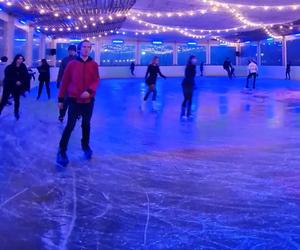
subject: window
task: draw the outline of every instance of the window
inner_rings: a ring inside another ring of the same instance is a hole
[[[14,57],[17,54],[22,54],[24,57],[26,52],[26,48],[27,36],[26,31],[17,27],[15,27],[14,38],[13,51]]]
[[[135,46],[133,45],[119,44],[111,44],[109,45],[103,45],[101,52],[100,59],[100,64],[103,66],[107,66],[111,65],[118,66],[116,65],[123,66],[128,66],[133,61],[135,61]]]
[[[275,41],[272,39],[267,39],[261,43],[261,64],[264,65],[282,65],[282,43],[280,42]]]
[[[300,57],[299,53],[300,49],[300,39],[296,39],[296,40],[287,41],[287,61],[291,63],[291,65],[296,66],[300,66]]]
[[[169,65],[173,65],[173,47],[170,45],[142,45],[141,48],[141,65],[146,65],[150,64],[151,61],[154,56],[158,56],[160,61],[160,65],[165,65],[165,66]]]
[[[257,44],[245,43],[245,45],[241,47],[241,65],[248,65],[249,60],[255,60],[253,61],[257,62]]]
[[[68,43],[57,43],[56,46],[56,59],[59,65],[61,61],[64,57],[68,56],[68,49],[69,45],[72,45]]]
[[[68,47],[71,45],[75,45],[77,46],[79,42],[75,41],[77,42],[67,43],[57,43],[56,46],[56,63],[58,67],[60,65],[61,61],[64,57],[68,56]],[[94,59],[95,57],[94,44],[92,44],[92,49],[90,55],[90,57]]]
[[[211,49],[211,64],[214,65],[223,65],[224,62],[227,57],[230,60],[233,66],[234,65],[236,64],[236,49],[235,47],[231,47],[225,46],[219,45],[221,46],[212,46]]]
[[[3,47],[4,41],[4,31],[5,23],[4,21],[0,19],[0,45],[1,43],[0,50],[0,57],[4,55],[4,45]]]
[[[185,65],[187,62],[190,55],[193,55],[197,57],[199,63],[201,62],[206,63],[206,50],[205,46],[191,45],[182,45],[178,46],[178,65]]]
[[[39,63],[41,59],[42,59],[44,58],[39,58],[40,44],[40,37],[39,33],[34,32],[33,36],[33,40],[32,57],[32,66],[35,67],[39,66]]]

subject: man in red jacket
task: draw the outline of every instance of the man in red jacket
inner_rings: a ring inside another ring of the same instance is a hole
[[[77,119],[79,115],[82,117],[82,136],[81,145],[87,159],[92,158],[92,151],[89,145],[90,135],[90,123],[93,111],[94,99],[99,81],[98,65],[89,56],[91,49],[91,43],[87,40],[83,40],[78,46],[79,57],[75,60],[69,62],[64,72],[58,98],[59,108],[62,109],[63,107],[64,98],[67,97],[69,105],[67,125],[64,130],[60,141],[58,154],[57,155],[57,163],[60,165],[66,166],[69,161],[66,153],[69,140],[72,132],[76,124]]]

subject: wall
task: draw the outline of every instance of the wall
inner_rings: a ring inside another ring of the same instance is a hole
[[[126,78],[131,77],[129,67],[120,66],[108,67],[103,66],[99,68],[100,76],[102,78]],[[281,79],[285,78],[285,67],[281,66],[259,66],[259,76],[264,78],[268,78]],[[161,66],[161,72],[168,77],[182,77],[184,74],[184,66]],[[213,66],[205,66],[204,71],[205,76],[226,76],[226,72],[224,71],[222,66]],[[136,77],[143,78],[145,77],[147,66],[137,66],[135,71]],[[235,69],[236,76],[241,76],[245,77],[247,74],[247,66],[236,66]],[[300,80],[300,66],[292,67],[291,74],[293,79],[296,79]],[[57,66],[56,68],[51,68],[51,81],[56,81],[58,70]],[[199,74],[199,66],[197,70]]]

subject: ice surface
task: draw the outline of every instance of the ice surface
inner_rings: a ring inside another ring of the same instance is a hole
[[[17,123],[13,116],[12,107],[6,107],[0,119],[0,249],[8,250],[63,249],[77,250],[82,249],[135,249],[163,250],[171,249],[300,249],[300,88],[299,82],[258,79],[258,90],[252,95],[241,93],[246,79],[207,78],[197,79],[197,89],[194,96],[194,120],[181,122],[179,118],[182,97],[180,79],[170,79],[158,82],[158,95],[159,113],[151,113],[150,108],[143,113],[138,109],[145,86],[140,79],[126,79],[102,80],[98,92],[92,124],[91,146],[95,156],[91,162],[84,160],[80,147],[81,130],[78,124],[71,138],[68,154],[71,163],[66,169],[55,167],[55,156],[63,126],[57,122],[56,94],[55,84],[52,84],[52,100],[48,101],[44,92],[40,101],[35,101],[36,89],[26,98],[21,100],[21,118]]]

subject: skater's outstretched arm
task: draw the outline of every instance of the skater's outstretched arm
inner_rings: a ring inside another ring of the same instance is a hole
[[[158,67],[158,73],[162,78],[166,79],[166,76],[163,75],[160,70],[159,65]]]

